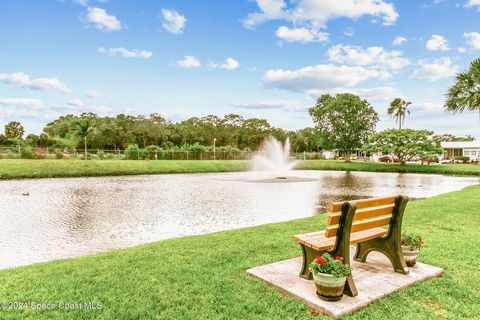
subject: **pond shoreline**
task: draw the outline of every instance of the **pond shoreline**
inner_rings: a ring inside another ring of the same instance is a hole
[[[261,317],[265,319],[281,318],[316,319],[304,304],[280,294],[267,285],[245,274],[246,269],[298,256],[300,252],[298,245],[291,240],[291,235],[321,230],[327,224],[325,215],[296,220],[203,235],[171,239],[74,259],[59,260],[22,267],[0,270],[0,300],[48,302],[61,301],[73,302],[84,299],[93,299],[102,303],[103,307],[99,310],[50,310],[46,313],[31,309],[1,310],[1,319],[62,319],[67,316],[71,318],[220,318],[228,307],[230,318],[248,319]],[[475,258],[480,244],[478,236],[478,211],[472,209],[480,207],[480,186],[472,186],[462,190],[408,203],[402,228],[407,231],[421,234],[426,242],[418,261],[441,267],[446,271],[443,277],[394,293],[354,314],[350,319],[382,319],[391,317],[393,310],[407,318],[474,318],[479,314],[478,295],[480,283],[470,279],[476,271]],[[472,221],[468,223],[452,225],[452,221]],[[185,276],[193,273],[193,269],[196,276]],[[448,227],[448,237],[445,233]]]
[[[88,177],[110,176],[185,173],[234,172],[245,171],[249,169],[250,163],[246,160],[153,160],[149,161],[135,160],[90,160],[86,162],[79,160],[43,160],[4,159],[0,161],[0,180],[51,178]],[[301,160],[295,169],[300,170],[352,171],[375,172],[408,173],[439,174],[471,176],[480,176],[480,165],[466,164],[453,164],[433,165],[408,164],[406,165],[368,162],[354,162],[348,163],[337,160]]]

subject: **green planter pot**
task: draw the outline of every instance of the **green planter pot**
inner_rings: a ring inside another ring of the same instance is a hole
[[[314,271],[313,276],[316,287],[316,292],[319,297],[323,300],[330,301],[338,301],[343,297],[343,293],[346,280],[346,277],[334,277],[333,275],[321,273]]]
[[[417,255],[418,257],[419,249],[417,248],[413,248],[413,249],[407,246],[402,246],[402,251],[406,265],[409,267],[413,267],[416,263]]]

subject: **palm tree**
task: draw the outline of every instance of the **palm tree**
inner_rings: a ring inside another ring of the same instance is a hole
[[[84,159],[87,160],[87,138],[89,134],[93,128],[89,119],[81,119],[77,121],[76,120],[76,125],[75,134],[76,136],[84,141]]]
[[[470,69],[461,73],[457,74],[455,84],[451,87],[446,95],[447,97],[444,107],[446,111],[453,111],[454,113],[461,112],[465,110],[476,111],[478,110],[480,118],[480,59],[476,59],[471,62]]]
[[[407,115],[411,114],[407,107],[412,103],[404,100],[400,98],[395,98],[391,103],[387,111],[389,115],[395,118],[396,118],[396,123],[398,123],[399,127],[400,130],[404,122],[406,115]]]

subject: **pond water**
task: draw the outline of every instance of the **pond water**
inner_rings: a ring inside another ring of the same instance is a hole
[[[458,190],[468,185],[480,183],[480,178],[411,174],[317,171],[294,171],[290,174],[298,178],[273,183],[258,173],[248,172],[200,174],[185,174],[84,178],[0,181],[0,269],[55,259],[80,256],[175,237],[208,233],[306,217],[323,212],[328,204],[335,201],[398,194],[405,194],[413,198],[423,198],[450,191]],[[28,192],[29,196],[21,195]]]

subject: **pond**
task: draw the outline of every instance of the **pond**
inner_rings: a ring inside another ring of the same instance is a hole
[[[412,198],[423,198],[460,189],[468,185],[480,183],[480,178],[413,174],[317,171],[293,171],[292,175],[298,178],[273,183],[252,172],[134,176],[90,178],[50,179],[0,181],[0,269],[62,258],[75,257],[175,237],[194,235],[307,217],[323,212],[328,204],[335,201],[398,194],[405,194]],[[28,192],[28,196],[21,195]]]

